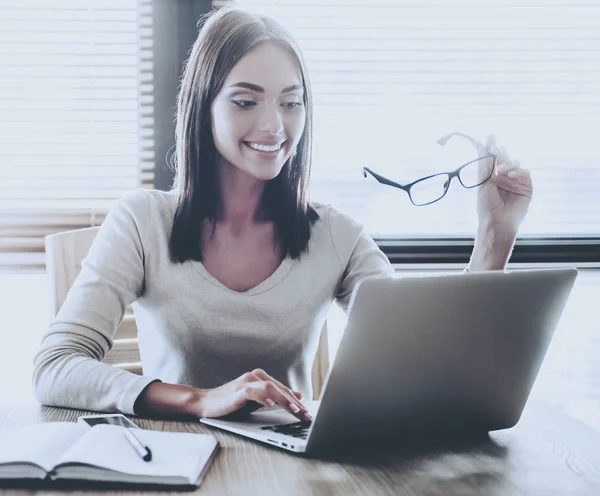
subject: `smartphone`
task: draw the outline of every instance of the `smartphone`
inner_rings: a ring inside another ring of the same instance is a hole
[[[86,424],[91,427],[95,426],[93,425],[106,424],[117,425],[129,428],[140,428],[130,420],[123,414],[115,413],[117,414],[106,414],[90,415],[82,416],[78,417],[77,422],[80,423]]]

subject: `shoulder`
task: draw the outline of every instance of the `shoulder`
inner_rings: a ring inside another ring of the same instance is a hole
[[[359,236],[363,229],[363,225],[345,213],[335,208],[329,204],[325,204],[317,202],[312,202],[311,205],[318,214],[321,221],[330,229],[337,235],[344,235]]]
[[[173,218],[176,207],[176,193],[144,188],[138,188],[121,197],[111,209],[102,224],[103,230],[107,234],[127,232],[129,237],[138,237],[144,246],[157,241],[159,231],[164,231],[166,236],[170,233]]]
[[[126,213],[136,221],[144,222],[153,220],[164,215],[172,217],[176,207],[176,194],[173,190],[167,192],[154,189],[137,188],[137,189],[120,198],[112,210],[115,214],[120,212]]]
[[[319,215],[319,219],[315,225],[316,229],[320,230],[329,237],[330,243],[332,243],[341,260],[347,259],[355,247],[358,241],[363,234],[363,225],[345,213],[328,204],[324,204],[316,202],[311,202],[311,205]]]
[[[159,210],[167,210],[174,209],[176,202],[176,191],[163,191],[154,189],[138,188],[120,198],[117,204],[118,207],[129,209],[137,213],[144,210],[153,207]]]

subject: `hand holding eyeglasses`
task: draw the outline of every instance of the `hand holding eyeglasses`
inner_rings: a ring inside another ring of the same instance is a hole
[[[533,185],[529,170],[522,168],[519,161],[511,159],[504,147],[496,145],[496,137],[489,135],[484,145],[476,141],[473,142],[479,153],[487,152],[496,155],[496,164],[494,172],[489,181],[482,185],[478,192],[478,214],[480,226],[491,226],[502,229],[508,234],[516,236],[518,229],[526,215],[533,196]]]
[[[408,184],[402,185],[383,176],[366,167],[362,169],[365,176],[369,173],[382,184],[405,190],[414,206],[430,205],[442,199],[448,191],[451,183],[455,177],[464,188],[478,188],[478,213],[480,226],[498,226],[515,235],[528,210],[533,194],[532,180],[529,171],[521,167],[518,161],[511,160],[505,149],[497,145],[494,135],[488,136],[485,145],[464,133],[454,132],[439,139],[437,143],[443,146],[455,135],[470,141],[477,150],[477,158],[459,167],[454,171],[435,174],[421,178]]]

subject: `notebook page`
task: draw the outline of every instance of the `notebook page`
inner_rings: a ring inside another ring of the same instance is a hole
[[[114,471],[139,475],[158,476],[177,476],[194,481],[201,469],[201,459],[206,459],[216,446],[216,441],[213,436],[204,434],[164,432],[139,429],[135,429],[135,435],[152,450],[152,461],[144,462],[131,445],[123,431],[124,427],[112,425],[98,425],[91,428],[89,433],[80,439],[60,458],[59,463],[84,463]]]
[[[0,464],[12,462],[25,462],[34,463],[44,468],[47,472],[51,471],[58,459],[81,436],[90,428],[73,422],[49,422],[46,423],[15,427],[0,431]]]

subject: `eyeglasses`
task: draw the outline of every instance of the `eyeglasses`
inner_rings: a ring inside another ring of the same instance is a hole
[[[366,167],[363,168],[363,174],[365,178],[369,172],[379,183],[401,189],[407,192],[412,203],[416,206],[423,206],[432,204],[442,199],[448,191],[452,179],[457,177],[461,185],[468,189],[477,187],[489,181],[492,176],[496,163],[496,155],[488,152],[486,154],[459,167],[452,172],[439,173],[421,178],[409,184],[401,185],[381,175]],[[462,133],[455,132],[438,139],[437,143],[443,146],[454,136],[458,136],[468,140],[479,150],[481,146],[474,138]]]

